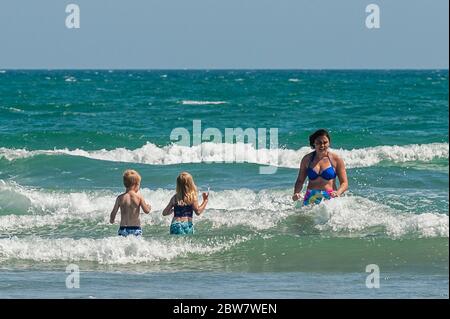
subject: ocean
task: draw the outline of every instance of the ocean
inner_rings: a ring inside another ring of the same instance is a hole
[[[448,298],[449,286],[449,93],[448,70],[304,70],[58,70],[0,70],[0,298]],[[301,157],[310,152],[308,136],[319,128],[328,129],[331,135],[331,149],[344,159],[349,180],[349,190],[344,196],[310,207],[296,207],[291,199]],[[191,236],[169,236],[170,217],[160,215],[174,193],[176,177],[183,170],[192,174],[200,192],[210,189],[210,198],[205,214],[193,217],[197,233]],[[142,176],[141,192],[152,207],[152,213],[142,216],[143,238],[117,237],[117,225],[109,225],[109,216],[116,196],[123,192],[122,173],[129,168],[137,170]],[[227,138],[225,133],[239,128],[250,134],[247,139]],[[180,132],[188,133],[187,145],[180,145]],[[269,174],[262,174],[262,168],[272,168]]]

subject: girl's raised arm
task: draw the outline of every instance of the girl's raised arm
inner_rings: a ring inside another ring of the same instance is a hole
[[[208,201],[209,193],[202,193],[203,201],[201,205],[199,205],[197,200],[195,201],[193,205],[193,209],[197,216],[201,214],[205,209]]]

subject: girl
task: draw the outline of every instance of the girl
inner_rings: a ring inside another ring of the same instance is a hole
[[[202,193],[203,203],[199,205],[197,197],[197,189],[192,177],[188,172],[182,172],[177,178],[176,189],[176,193],[172,198],[163,212],[163,216],[174,214],[170,228],[170,234],[194,234],[194,229],[192,221],[193,213],[194,211],[198,216],[205,210],[208,200],[209,193]]]

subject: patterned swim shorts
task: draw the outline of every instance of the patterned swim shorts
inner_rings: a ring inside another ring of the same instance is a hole
[[[332,198],[330,194],[334,191],[332,190],[314,190],[316,189],[310,190],[308,189],[304,197],[303,203],[304,205],[319,204],[323,199],[327,199],[328,200]]]

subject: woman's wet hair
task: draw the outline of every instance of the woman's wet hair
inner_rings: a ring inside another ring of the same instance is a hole
[[[309,136],[309,140],[311,148],[315,149],[315,140],[319,137],[323,136],[327,137],[330,143],[331,143],[331,139],[328,131],[324,129],[319,129]]]

